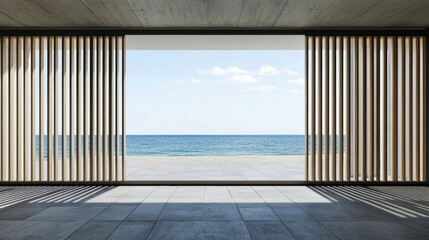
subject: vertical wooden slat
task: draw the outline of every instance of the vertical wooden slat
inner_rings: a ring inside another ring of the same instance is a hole
[[[414,149],[413,142],[413,38],[411,37],[407,37],[408,47],[408,107],[408,161],[408,181],[412,181],[413,179],[413,147]]]
[[[0,80],[0,181],[4,181],[4,163],[6,158],[3,157],[4,148],[5,144],[4,145],[3,138],[4,132],[6,128],[2,128],[5,120],[5,116],[3,114],[3,104],[5,100],[3,89],[4,78],[3,77],[4,70],[3,69],[3,61],[4,61],[2,57],[4,49],[3,46],[3,39],[4,38],[0,37],[0,75],[1,73]]]
[[[89,169],[88,146],[88,121],[89,113],[88,109],[89,105],[88,98],[88,79],[89,75],[88,68],[89,63],[88,62],[89,41],[89,37],[85,36],[83,39],[84,43],[83,50],[83,102],[83,176],[83,180],[88,181],[89,179]]]
[[[330,38],[329,36],[324,39],[325,41],[325,63],[324,67],[325,79],[324,78],[325,85],[325,89],[324,93],[325,99],[325,117],[324,121],[325,125],[325,138],[324,142],[325,160],[325,164],[324,169],[325,167],[324,176],[324,180],[329,181],[329,177],[330,163],[329,165],[330,157],[330,148],[329,139],[330,135],[329,128],[329,116],[330,118],[329,103],[330,92],[329,90],[330,86],[329,80],[330,82],[329,73],[329,63],[330,65],[329,58],[329,53],[330,51],[329,46]]]
[[[311,53],[312,54],[311,59],[312,66],[311,67],[311,118],[312,116],[311,125],[311,159],[312,165],[311,163],[312,173],[312,180],[315,181],[316,179],[316,124],[316,71],[316,38],[314,35],[311,39],[312,50]]]
[[[24,104],[23,99],[23,92],[24,88],[23,79],[24,74],[23,59],[23,47],[24,49],[23,41],[23,37],[17,37],[17,44],[16,48],[17,56],[16,54],[17,64],[16,92],[17,96],[16,108],[17,114],[16,113],[17,121],[17,133],[16,137],[17,145],[17,181],[23,181],[24,153],[24,147],[23,140],[24,142],[23,134],[24,136],[23,129],[24,122],[23,109]]]
[[[2,105],[1,109],[2,113],[2,133],[1,131],[2,137],[2,144],[1,148],[2,148],[1,154],[2,160],[1,159],[2,167],[2,181],[8,181],[10,178],[8,174],[8,166],[9,168],[8,161],[9,157],[8,156],[8,148],[9,144],[8,137],[8,132],[9,127],[8,118],[8,102],[9,97],[8,92],[9,86],[9,78],[7,69],[9,68],[8,63],[9,65],[8,56],[8,52],[9,37],[3,36],[1,43],[1,72],[2,76],[1,80],[2,90],[1,94],[2,102],[1,100]]]
[[[361,78],[358,80],[361,81],[361,108],[362,110],[360,114],[361,116],[361,124],[360,129],[361,133],[360,137],[361,143],[360,149],[361,151],[359,155],[361,160],[361,174],[362,178],[361,181],[365,182],[367,179],[367,142],[368,144],[367,137],[367,37],[362,37],[361,40],[363,41],[359,41],[360,46],[359,47],[362,52],[362,56],[361,61],[362,63],[361,68],[362,66]]]
[[[304,142],[305,146],[305,180],[308,181],[308,175],[309,167],[308,160],[309,162],[308,153],[308,104],[308,56],[309,52],[308,45],[308,36],[305,36],[305,99],[305,134],[305,138]]]
[[[116,59],[115,60],[115,83],[116,87],[115,88],[115,100],[116,98],[115,105],[115,150],[116,156],[115,154],[116,168],[115,166],[116,172],[116,181],[120,181],[120,171],[119,150],[119,114],[118,109],[119,97],[118,99],[119,93],[119,66],[120,62],[119,53],[120,48],[119,47],[120,38],[116,36],[115,55]]]
[[[90,50],[89,71],[90,77],[89,81],[90,87],[89,93],[90,91],[90,111],[89,109],[90,117],[90,170],[90,181],[95,181],[95,163],[94,159],[95,151],[94,145],[95,147],[94,138],[94,130],[95,126],[94,121],[94,80],[95,80],[94,75],[94,37],[90,37]]]
[[[387,43],[387,37],[383,37],[383,104],[382,102],[383,110],[383,121],[381,125],[383,126],[383,147],[382,145],[383,153],[383,171],[384,181],[388,181],[387,160],[387,150],[388,146],[387,141],[388,141],[387,134],[387,128],[388,124],[387,117],[388,117],[387,112],[387,105],[388,107],[387,100],[387,78],[388,80],[387,76],[388,66],[387,68],[388,61],[387,56],[388,56],[387,52],[388,48]]]
[[[64,35],[62,38],[62,181],[66,181],[67,175],[67,162],[66,164],[67,158],[67,46],[66,41],[67,39]]]
[[[401,37],[401,72],[401,105],[400,103],[401,110],[400,117],[401,115],[400,124],[401,137],[399,138],[400,142],[401,156],[400,155],[401,161],[401,165],[400,178],[402,181],[406,181],[406,126],[406,107],[405,109],[406,103],[406,92],[405,88],[406,86],[405,55],[406,50],[404,49],[406,48],[405,41],[405,37]]]
[[[82,181],[83,177],[82,168],[82,160],[81,156],[82,152],[82,134],[81,136],[82,130],[82,50],[83,46],[82,41],[82,37],[80,36],[78,37],[77,38],[77,64],[76,62],[77,70],[77,93],[76,118],[77,116],[76,123],[77,121],[76,136],[77,140],[76,141],[77,146],[76,150],[77,166],[77,179],[78,181]]]
[[[48,177],[48,181],[52,181],[53,180],[53,176],[52,169],[53,171],[52,150],[52,111],[53,105],[52,107],[53,101],[52,97],[53,79],[53,70],[52,65],[53,61],[52,59],[53,37],[51,36],[49,37],[48,38],[48,47],[47,56],[48,64],[47,69],[48,75],[47,90],[48,88],[47,97],[47,105],[48,109],[47,114],[47,149],[48,167],[47,171]]]
[[[103,133],[104,165],[104,171],[103,175],[104,177],[104,181],[108,181],[109,179],[109,172],[108,139],[108,133],[109,107],[108,102],[109,104],[109,94],[108,96],[109,91],[108,76],[109,78],[108,71],[109,71],[108,66],[109,55],[108,51],[109,47],[108,48],[109,41],[108,37],[104,37],[103,41],[103,61],[104,59],[103,66],[104,75],[103,84],[104,90],[103,92],[104,102],[103,106],[104,110],[103,109],[104,115],[103,117],[104,121],[103,125],[104,129]]]
[[[10,37],[9,40],[9,181],[15,181],[16,179],[16,124],[15,113],[14,109],[16,106],[16,46],[16,37]]]
[[[45,67],[45,49],[45,38],[40,36],[39,41],[39,180],[41,181],[45,180],[45,167],[44,163],[45,159],[44,154],[44,98],[44,89]]]
[[[339,150],[339,181],[343,181],[344,179],[344,136],[344,131],[343,133],[344,125],[343,127],[344,121],[344,111],[343,113],[344,107],[344,40],[343,36],[339,36],[339,65],[338,63],[339,70],[339,80],[338,78],[339,84],[339,144],[338,142]]]
[[[426,43],[427,45],[427,40],[424,36],[421,39],[422,62],[422,66],[421,87],[422,91],[421,93],[422,101],[421,105],[422,109],[421,112],[422,116],[421,137],[421,154],[422,168],[422,172],[421,181],[427,181],[427,147],[426,149],[427,143],[427,93],[427,66],[427,48]]]
[[[103,77],[102,79],[103,74],[102,67],[102,37],[98,37],[97,49],[97,98],[98,96],[97,105],[97,118],[98,122],[97,127],[97,163],[98,167],[97,172],[97,180],[100,181],[105,178],[103,176],[104,170],[104,164],[102,153],[102,127],[101,129],[102,123],[102,95],[102,83]]]
[[[31,170],[31,181],[36,181],[36,127],[36,54],[37,42],[36,44],[37,37],[32,37],[31,40]]]
[[[115,168],[114,155],[114,135],[113,137],[114,131],[113,133],[114,127],[113,117],[114,111],[114,90],[113,73],[114,65],[113,67],[114,53],[114,49],[113,47],[114,43],[114,39],[111,35],[109,38],[109,163],[110,161],[109,171],[110,175],[108,180],[113,181],[115,176],[114,173]]]
[[[353,68],[354,76],[354,107],[353,111],[354,121],[353,123],[354,127],[354,181],[359,181],[359,163],[358,165],[359,159],[359,115],[359,48],[358,44],[359,40],[359,37],[354,37],[354,70]]]
[[[380,182],[381,170],[381,147],[382,149],[380,138],[381,134],[380,121],[380,111],[381,109],[380,104],[381,88],[380,90],[381,84],[381,61],[380,63],[381,56],[380,37],[376,37],[376,66],[375,64],[376,70],[376,95],[375,99],[376,103],[376,109],[375,113],[376,117],[376,138],[375,142],[376,146],[376,180]]]
[[[126,40],[125,36],[122,36],[122,89],[122,180],[125,181],[126,179],[126,100],[126,48]]]
[[[397,136],[398,128],[397,117],[398,111],[398,101],[397,96],[398,88],[397,90],[398,80],[398,64],[397,37],[392,37],[392,62],[393,64],[391,68],[391,95],[390,93],[391,99],[390,103],[391,107],[391,139],[392,143],[391,147],[392,175],[392,180],[397,182],[398,164],[398,134]]]
[[[31,133],[31,115],[28,114],[31,113],[31,102],[30,104],[31,90],[30,88],[32,84],[30,72],[31,68],[30,58],[31,42],[31,37],[24,37],[24,66],[23,97],[24,110],[23,111],[23,118],[24,124],[23,135],[24,149],[23,147],[24,155],[24,181],[29,181],[31,176],[30,160],[31,156],[31,135],[28,134]]]
[[[59,113],[58,109],[58,105],[59,97],[58,99],[59,83],[59,68],[58,64],[59,60],[58,58],[59,50],[59,42],[58,44],[59,39],[58,37],[54,37],[54,87],[54,113],[53,111],[54,117],[54,153],[53,162],[54,172],[53,170],[54,176],[54,180],[57,181],[59,180],[58,175],[58,167],[59,155],[58,153],[59,149],[58,138],[59,140],[58,133],[59,126],[58,117]]]
[[[346,87],[346,121],[346,153],[345,166],[346,172],[345,177],[346,181],[350,181],[351,179],[351,162],[352,158],[351,149],[351,141],[352,137],[351,132],[351,122],[350,124],[351,118],[351,83],[352,85],[351,76],[351,37],[347,36],[346,39],[346,47],[345,51],[346,55],[346,74],[345,72],[346,77],[345,84],[346,84],[345,89]]]
[[[416,181],[420,181],[420,101],[419,103],[420,95],[420,39],[419,37],[415,37],[416,60],[414,65],[415,67],[415,93],[414,97],[415,101],[415,135],[414,133],[415,138],[414,142],[415,150],[415,177]]]
[[[317,135],[318,141],[317,139],[318,157],[318,181],[322,181],[322,162],[323,158],[322,147],[322,75],[322,47],[323,49],[322,42],[322,37],[317,37],[318,39],[318,54],[317,58],[318,62],[317,61],[318,67],[317,65],[318,77],[318,86],[317,84],[318,89],[317,98],[318,96],[317,107],[318,112],[317,123],[317,131],[318,131]]]
[[[369,164],[369,173],[367,174],[369,181],[373,181],[374,179],[374,55],[373,38],[369,36],[369,44],[368,48],[369,52],[369,78],[368,85],[369,91],[368,95],[369,99],[369,109],[368,107],[369,113],[369,125],[368,129],[369,137],[368,143],[369,149],[368,148],[369,161],[368,166]]]
[[[70,116],[69,120],[70,128],[70,148],[69,146],[70,151],[69,158],[70,158],[69,163],[70,177],[68,178],[72,181],[76,180],[76,174],[75,139],[75,93],[76,77],[75,60],[76,48],[75,50],[76,44],[76,40],[77,40],[75,36],[70,36],[70,48],[69,53],[70,63],[69,61],[70,67],[70,77],[69,81],[70,87]]]
[[[337,143],[336,138],[337,138],[336,129],[337,128],[336,121],[337,116],[336,115],[336,111],[337,111],[336,107],[337,101],[336,97],[337,91],[336,80],[337,82],[336,75],[336,65],[337,67],[336,54],[337,50],[336,43],[337,40],[335,36],[333,38],[331,53],[332,51],[331,66],[332,67],[331,74],[331,87],[332,85],[331,96],[332,99],[331,104],[331,114],[332,112],[331,120],[332,128],[331,126],[332,132],[331,138],[332,144],[332,150],[331,179],[332,181],[336,181],[337,177],[336,170],[337,166],[336,161],[337,161],[336,154],[337,156],[337,151],[336,147]]]

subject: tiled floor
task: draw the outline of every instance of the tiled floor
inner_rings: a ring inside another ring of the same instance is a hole
[[[275,157],[268,160],[260,160],[252,156],[245,160],[236,161],[232,160],[220,160],[215,158],[211,161],[180,161],[176,160],[160,162],[154,161],[127,161],[127,180],[304,180],[305,162],[303,157],[299,157],[295,160],[285,160],[280,157],[277,160]]]
[[[0,239],[199,239],[370,239],[429,239],[429,187],[344,187],[264,186],[157,186],[89,187],[75,186],[73,187],[0,187]]]

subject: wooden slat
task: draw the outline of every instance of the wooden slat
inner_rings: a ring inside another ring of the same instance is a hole
[[[401,86],[401,99],[400,97],[401,103],[400,105],[401,109],[400,115],[401,117],[399,122],[400,124],[400,128],[401,136],[399,139],[400,142],[399,145],[401,152],[400,161],[401,163],[400,180],[405,181],[406,181],[406,125],[406,89],[405,91],[406,83],[406,73],[405,69],[406,65],[405,58],[405,46],[406,48],[405,41],[405,37],[400,37],[401,43],[401,55],[400,59],[401,69],[401,74],[400,78]]]
[[[109,107],[109,91],[108,86],[109,88],[108,79],[109,75],[108,74],[109,69],[108,68],[109,52],[108,54],[109,39],[108,37],[104,37],[103,42],[103,61],[104,59],[103,66],[103,77],[104,75],[103,84],[104,90],[103,92],[104,102],[103,106],[104,110],[103,109],[104,114],[103,117],[104,121],[103,125],[104,129],[103,133],[104,165],[104,174],[103,172],[104,181],[106,181],[110,180],[109,177],[109,168],[108,141]]]
[[[361,124],[360,129],[361,133],[360,136],[361,144],[360,149],[361,151],[359,155],[361,160],[361,174],[362,178],[361,181],[365,182],[367,179],[367,159],[368,161],[367,146],[368,142],[367,135],[367,79],[368,81],[367,74],[367,37],[362,37],[360,43],[359,47],[362,53],[361,62],[362,62],[361,67],[361,78],[359,79],[361,82],[361,106],[362,111],[360,112],[361,118]]]
[[[69,81],[70,85],[70,121],[69,119],[70,125],[70,156],[69,165],[70,175],[69,179],[72,181],[76,181],[77,177],[76,176],[76,166],[75,143],[75,107],[75,103],[76,99],[75,95],[76,77],[76,62],[75,64],[76,58],[75,54],[76,46],[76,37],[72,36],[74,37],[70,37],[70,49],[69,53],[70,63],[69,61],[70,67],[70,77]]]
[[[338,78],[339,86],[339,140],[339,144],[338,142],[339,150],[339,160],[338,158],[339,164],[339,181],[343,181],[344,179],[344,40],[343,36],[339,36],[339,65],[338,63],[339,70],[339,80]]]
[[[359,159],[359,136],[358,138],[359,132],[359,56],[359,48],[358,43],[359,38],[358,37],[354,37],[354,70],[353,68],[354,76],[354,114],[353,112],[354,120],[353,126],[354,128],[354,181],[359,181],[359,163],[358,165]]]
[[[330,93],[329,91],[330,85],[329,80],[330,82],[329,73],[329,50],[330,52],[329,45],[329,37],[325,37],[327,38],[324,38],[325,46],[324,48],[325,52],[324,57],[325,55],[325,61],[324,70],[325,76],[324,80],[325,84],[325,90],[324,94],[325,98],[325,109],[324,107],[325,113],[325,117],[324,122],[325,128],[324,149],[325,153],[324,170],[325,168],[324,175],[324,180],[329,181],[329,177],[330,163],[329,165],[330,157],[330,147],[329,140],[330,134],[329,129],[329,115],[330,117],[329,102]]]
[[[421,87],[422,90],[421,95],[422,99],[421,108],[422,119],[421,124],[422,122],[421,129],[421,152],[422,172],[421,181],[427,181],[427,147],[426,149],[427,143],[427,114],[427,81],[426,83],[427,77],[427,54],[426,56],[427,51],[426,47],[427,41],[425,37],[421,37],[422,62],[422,66]]]
[[[17,44],[16,48],[17,56],[16,54],[17,64],[16,92],[17,96],[16,108],[17,114],[16,112],[17,122],[17,133],[16,137],[17,143],[17,181],[24,181],[23,175],[24,167],[24,132],[23,133],[24,118],[23,114],[24,108],[24,100],[23,102],[24,97],[23,93],[24,87],[23,78],[24,74],[23,59],[23,52],[24,44],[23,46],[24,37],[17,37]]]
[[[83,43],[82,38],[80,35],[77,39],[77,60],[76,64],[77,68],[77,89],[76,94],[77,92],[76,98],[77,96],[76,115],[77,119],[76,120],[77,125],[76,130],[76,139],[77,137],[76,143],[77,145],[76,152],[77,168],[76,166],[77,174],[77,180],[82,182],[83,178],[82,165],[82,160],[81,156],[82,152],[82,134],[81,136],[82,130],[82,79],[82,53]]]
[[[391,107],[391,130],[390,135],[392,143],[391,148],[390,146],[391,151],[392,171],[392,180],[397,182],[398,172],[398,125],[397,117],[398,111],[397,112],[398,106],[398,86],[398,64],[397,37],[392,37],[392,62],[393,64],[391,68],[391,95],[390,93],[391,99],[390,103]]]
[[[84,46],[83,47],[83,179],[88,182],[89,178],[89,167],[88,148],[88,144],[89,112],[89,108],[88,93],[89,87],[88,89],[89,67],[88,55],[89,47],[89,37],[83,37],[83,42]]]
[[[102,153],[102,105],[103,96],[102,85],[103,78],[102,63],[102,50],[103,50],[102,46],[103,40],[102,42],[102,37],[98,37],[97,50],[97,106],[97,118],[98,122],[97,127],[97,167],[98,165],[97,173],[97,180],[100,181],[105,178],[103,176],[104,170],[104,164]]]
[[[414,94],[415,104],[415,130],[414,134],[415,138],[414,140],[415,152],[415,180],[418,181],[420,180],[420,111],[419,113],[420,107],[420,101],[419,103],[420,95],[420,48],[419,50],[420,43],[420,39],[419,37],[415,37],[415,41],[416,60],[414,65],[415,67],[415,90]]]
[[[311,124],[311,159],[312,165],[311,163],[312,173],[312,180],[315,181],[316,179],[316,124],[316,37],[312,36],[311,39],[312,50],[311,51],[312,56],[311,57],[311,91],[311,119],[312,117]]]
[[[115,166],[116,172],[116,181],[120,180],[120,171],[119,150],[119,116],[120,114],[118,110],[119,96],[119,68],[120,60],[119,56],[120,48],[120,37],[116,37],[115,54],[116,59],[115,60],[115,100],[116,98],[115,105],[115,154],[116,168]]]
[[[31,180],[31,160],[30,162],[31,156],[31,121],[31,104],[30,100],[31,94],[31,77],[30,73],[31,67],[30,53],[31,47],[31,37],[24,37],[24,67],[23,98],[24,109],[23,116],[24,126],[23,132],[24,154],[24,181],[28,181]]]
[[[48,109],[47,114],[47,148],[48,156],[47,154],[48,162],[48,167],[47,171],[48,177],[48,181],[52,181],[53,179],[53,161],[52,154],[53,156],[52,149],[52,137],[53,133],[52,132],[53,128],[52,125],[53,115],[52,110],[53,112],[53,101],[52,97],[53,87],[53,61],[52,57],[53,49],[53,37],[51,36],[52,37],[48,37],[48,48],[47,59],[48,63],[47,68],[48,77],[47,90],[48,88],[47,95],[47,105]]]
[[[308,64],[309,66],[308,59],[309,50],[308,47],[308,40],[309,42],[308,36],[305,36],[305,99],[305,136],[304,142],[305,150],[305,180],[307,181],[309,180],[308,176],[309,168],[308,160],[309,162],[308,149],[308,110],[309,112],[308,103],[308,71],[309,69]]]
[[[54,176],[54,180],[57,181],[59,180],[58,168],[59,154],[58,155],[59,148],[58,139],[59,139],[58,135],[59,126],[58,128],[59,123],[58,114],[59,116],[58,105],[59,99],[58,95],[59,89],[59,63],[58,65],[59,60],[58,56],[59,52],[59,39],[58,37],[54,37],[54,87],[54,113],[53,111],[54,117],[54,147],[53,164],[54,172],[53,170]]]
[[[90,58],[89,63],[90,69],[89,67],[90,75],[89,83],[90,85],[90,94],[89,99],[90,97],[90,113],[90,151],[90,181],[95,181],[96,179],[96,171],[95,152],[94,133],[96,125],[95,122],[95,116],[94,112],[95,108],[94,103],[95,103],[94,94],[94,80],[95,82],[96,78],[94,78],[95,73],[94,70],[94,37],[90,37]]]
[[[67,73],[68,75],[67,68],[67,39],[64,35],[62,38],[62,181],[66,181],[67,179],[67,125]]]
[[[114,170],[115,172],[114,151],[114,124],[113,120],[114,108],[114,81],[113,83],[114,78],[113,73],[114,67],[113,63],[114,57],[114,40],[115,40],[111,35],[109,38],[109,163],[110,161],[109,171],[110,175],[109,178],[110,181],[114,181],[115,177]]]
[[[388,124],[387,117],[388,117],[387,112],[387,108],[388,104],[387,99],[387,80],[388,80],[387,76],[387,72],[388,68],[387,66],[388,62],[387,57],[388,56],[387,51],[388,50],[387,43],[387,37],[383,37],[383,91],[383,104],[382,102],[383,110],[383,121],[381,125],[383,126],[383,147],[382,145],[383,153],[383,174],[384,178],[383,179],[384,181],[388,181],[387,160],[387,151],[388,147],[387,140],[388,142],[387,133],[387,128]]]
[[[44,150],[44,99],[44,95],[45,61],[45,43],[46,37],[40,37],[39,40],[39,180],[44,182],[45,178],[45,166],[44,161],[45,163]]]
[[[336,80],[336,68],[337,64],[336,57],[336,53],[337,49],[336,44],[336,37],[333,37],[331,52],[332,52],[331,65],[332,68],[331,73],[331,88],[332,86],[331,95],[332,100],[331,103],[331,111],[332,115],[331,120],[332,128],[331,126],[332,132],[332,136],[331,134],[332,142],[332,153],[331,176],[331,181],[336,181],[337,177],[336,178],[336,173],[337,163],[336,165],[337,157],[336,159],[337,152],[336,145],[337,141],[336,140],[337,136],[336,131],[337,126],[336,123],[336,117],[337,119],[336,113],[337,109],[336,108],[337,101],[336,96],[337,92],[336,85],[337,78]]]
[[[16,104],[16,41],[17,41],[16,37],[10,37],[9,40],[9,181],[16,181],[16,121],[16,114],[15,110]]]
[[[2,103],[1,111],[2,113],[1,117],[2,123],[2,133],[1,131],[2,137],[2,144],[1,148],[2,148],[1,154],[2,160],[1,159],[2,169],[2,175],[1,177],[2,181],[8,181],[9,179],[8,171],[9,167],[8,162],[9,157],[8,156],[9,143],[8,139],[9,127],[8,117],[9,111],[8,112],[9,92],[9,78],[7,69],[9,68],[8,53],[9,53],[8,48],[9,38],[4,36],[1,39],[1,75],[1,84],[2,86],[1,91],[2,95],[0,96],[2,99],[1,103]]]
[[[122,38],[122,63],[121,61],[122,67],[122,180],[125,181],[126,179],[126,100],[126,48],[126,39],[124,35]]]
[[[409,37],[407,38],[409,47],[408,50],[408,84],[409,82],[408,88],[409,92],[408,93],[408,112],[409,110],[408,117],[408,128],[409,140],[408,144],[409,148],[408,155],[408,179],[409,181],[413,181],[413,164],[414,159],[413,155],[413,151],[414,147],[413,142],[413,84],[413,68],[414,70],[413,63],[414,65],[413,56],[413,37]]]
[[[374,53],[373,38],[369,36],[369,44],[368,48],[369,52],[369,78],[368,85],[369,91],[368,95],[369,99],[368,107],[369,113],[369,125],[368,130],[369,136],[368,145],[369,147],[368,152],[369,158],[368,169],[369,171],[367,175],[370,182],[374,180]]]
[[[322,148],[322,75],[322,47],[322,37],[317,37],[318,43],[318,52],[317,61],[318,67],[317,65],[318,77],[318,83],[317,88],[318,86],[317,99],[318,97],[317,106],[318,113],[317,122],[317,128],[318,134],[317,132],[318,141],[317,139],[318,157],[318,174],[317,179],[318,181],[322,181],[322,161],[323,157]]]
[[[37,37],[32,37],[31,40],[31,170],[31,181],[36,181],[36,126],[36,59]]]
[[[346,58],[346,74],[345,72],[346,77],[345,81],[346,87],[345,85],[346,91],[346,114],[345,112],[346,118],[346,148],[345,169],[345,177],[346,181],[351,181],[351,162],[352,158],[351,147],[351,137],[352,139],[351,130],[351,122],[350,124],[351,118],[351,83],[352,85],[351,76],[351,39],[348,35],[345,40],[346,40],[346,46],[345,50]]]
[[[376,138],[375,142],[376,146],[375,150],[376,152],[376,167],[375,165],[376,171],[376,180],[379,181],[381,180],[380,176],[381,176],[381,143],[380,138],[381,134],[380,121],[380,109],[381,111],[380,103],[381,89],[380,91],[381,83],[381,61],[380,63],[381,56],[380,37],[376,37],[376,62],[375,66],[376,72],[376,79],[375,77],[376,85],[376,95],[375,99],[376,103],[376,109],[375,113],[376,117]]]

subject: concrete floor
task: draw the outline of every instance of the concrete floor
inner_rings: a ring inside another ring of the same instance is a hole
[[[199,239],[362,239],[429,239],[429,187],[350,187],[260,186],[187,186],[179,187],[157,186],[89,187],[76,186],[72,187],[0,187],[0,239]]]
[[[126,180],[196,180],[194,181],[202,180],[278,180],[282,181],[289,180],[299,180],[303,181],[305,177],[305,162],[303,157],[297,157],[297,160],[284,160],[280,156],[278,160],[274,158],[269,160],[258,161],[257,157],[247,157],[247,159],[238,161],[220,160],[214,159],[210,161],[181,161],[177,160],[156,162],[158,161],[135,161],[127,159]]]

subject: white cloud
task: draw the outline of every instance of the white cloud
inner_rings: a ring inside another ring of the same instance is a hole
[[[287,89],[283,92],[290,93],[299,93],[300,91],[296,89]]]
[[[280,71],[276,69],[276,68],[269,65],[263,65],[259,68],[258,73],[259,74],[265,76],[276,76],[280,75]]]
[[[224,78],[227,80],[225,81],[221,81],[223,82],[232,83],[241,84],[245,84],[257,82],[257,79],[249,75],[245,74],[243,75],[234,75],[230,77]]]
[[[299,73],[293,70],[289,69],[284,69],[283,72],[287,75],[296,75],[294,76],[299,75]]]
[[[236,66],[229,67],[227,68],[222,68],[217,66],[213,68],[206,71],[201,71],[201,73],[206,74],[217,76],[233,75],[242,74],[248,74],[251,72],[240,68]]]
[[[305,84],[305,79],[303,78],[295,78],[297,79],[292,79],[288,80],[288,83],[297,84]]]
[[[193,78],[192,77],[189,81],[195,84],[198,84],[202,82],[202,80]]]
[[[181,84],[185,83],[185,81],[181,80],[176,80],[176,83]]]
[[[257,91],[262,92],[278,90],[278,87],[269,85],[262,85],[264,86],[257,87],[255,88],[251,88],[241,89],[239,90],[243,92],[252,91]]]

